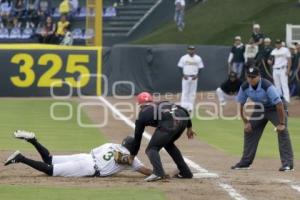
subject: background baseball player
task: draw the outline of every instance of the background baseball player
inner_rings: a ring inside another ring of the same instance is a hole
[[[273,64],[273,76],[274,84],[279,91],[283,96],[285,100],[285,101],[290,102],[290,94],[288,84],[288,78],[291,68],[291,54],[288,48],[284,47],[281,40],[277,39],[275,45],[276,43],[276,47],[271,53],[272,58],[267,62],[271,65]]]
[[[241,78],[245,61],[244,52],[245,54],[245,48],[244,44],[243,44],[240,36],[236,36],[235,39],[234,44],[231,49],[231,51],[228,58],[229,73],[232,71],[236,73],[238,78]]]
[[[224,82],[223,82],[221,86],[217,88],[216,93],[218,97],[219,102],[221,106],[225,106],[227,104],[227,100],[230,99],[234,99],[239,90],[240,87],[242,83],[242,81],[238,78],[236,73],[234,72],[230,72],[228,79]]]
[[[204,66],[201,57],[195,54],[196,50],[194,46],[189,46],[187,51],[189,52],[186,55],[182,56],[180,60],[179,59],[178,67],[182,69],[182,91],[181,102],[181,106],[185,108],[190,112],[193,110],[194,103],[196,96],[198,81],[199,68],[200,69],[204,68]]]
[[[264,40],[264,44],[260,51],[257,54],[255,58],[256,62],[256,66],[258,66],[260,70],[261,74],[262,77],[269,80],[269,81],[273,82],[273,77],[272,72],[271,65],[268,64],[268,60],[270,59],[271,53],[273,51],[273,47],[271,45],[271,39],[269,38],[265,38]]]
[[[18,151],[11,155],[4,163],[5,166],[15,163],[22,163],[27,165],[50,176],[73,177],[79,177],[94,176],[99,177],[110,176],[128,168],[130,168],[144,175],[150,175],[152,171],[144,166],[139,159],[135,157],[132,161],[129,161],[129,153],[128,149],[132,148],[133,141],[133,137],[128,137],[123,140],[122,145],[119,144],[107,143],[96,148],[87,154],[63,155],[59,156],[55,155],[52,156],[46,148],[41,144],[37,140],[34,133],[23,131],[16,131],[14,134],[16,138],[25,140],[33,145],[42,157],[43,162],[32,160],[24,156]]]
[[[192,123],[188,111],[182,107],[167,101],[163,102],[153,102],[152,95],[146,92],[144,92],[138,95],[138,103],[141,109],[138,118],[135,123],[136,127],[135,132],[133,149],[130,151],[132,156],[136,156],[139,151],[143,132],[146,126],[157,127],[146,149],[146,153],[153,167],[153,174],[145,179],[147,181],[154,181],[162,179],[166,176],[166,174],[163,168],[160,157],[159,152],[164,147],[168,153],[176,164],[179,172],[175,177],[178,178],[192,178],[193,175],[183,158],[181,153],[174,143],[182,134],[187,127],[187,135],[189,139],[193,138],[195,134],[192,129]]]
[[[232,169],[248,169],[252,163],[255,157],[259,141],[263,133],[264,129],[269,121],[276,127],[278,139],[280,155],[282,165],[279,169],[279,171],[289,171],[293,170],[293,152],[288,130],[287,127],[287,110],[277,90],[272,84],[271,82],[265,79],[261,78],[259,69],[255,67],[251,67],[246,70],[247,80],[241,87],[237,99],[241,106],[240,114],[244,123],[244,146],[243,155],[239,163],[233,166]],[[244,105],[249,97],[255,104],[255,109],[249,120],[245,117],[244,110]]]

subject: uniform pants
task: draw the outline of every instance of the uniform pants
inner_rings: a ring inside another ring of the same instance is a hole
[[[95,173],[94,165],[95,165],[91,154],[76,154],[74,155],[69,155],[53,156],[52,160],[53,170],[53,176],[68,177],[80,177],[93,176]]]
[[[275,126],[279,125],[279,120],[278,115],[276,109],[272,109],[265,112],[254,112],[251,117],[250,122],[252,126],[252,133],[244,133],[244,149],[242,158],[240,164],[251,165],[255,157],[259,141],[261,137],[265,127],[269,121]],[[293,152],[289,134],[287,127],[282,133],[271,133],[273,134],[277,134],[278,139],[279,149],[282,166],[293,166]],[[260,116],[264,116],[259,119],[254,120],[255,116],[257,118]],[[285,122],[287,126],[287,112]]]
[[[290,102],[290,94],[288,84],[288,76],[286,74],[286,69],[285,67],[281,69],[273,69],[273,78],[275,87],[277,88],[283,97],[284,97],[285,101]]]
[[[187,165],[184,160],[182,155],[180,151],[174,143],[181,135],[185,129],[187,124],[187,121],[181,120],[183,121],[179,121],[174,131],[170,131],[164,130],[161,128],[157,128],[154,133],[146,149],[146,153],[153,167],[153,174],[154,174],[161,177],[165,175],[165,172],[163,168],[159,153],[160,149],[164,147],[165,149],[171,157],[176,164],[178,169],[183,177],[190,178],[193,176],[192,173]]]
[[[184,20],[184,9],[179,9],[181,10],[175,10],[174,20],[178,28],[178,29],[183,30],[185,25]]]
[[[188,77],[188,80],[182,79],[182,91],[181,102],[181,106],[187,109],[188,111],[192,111],[193,109],[196,96],[198,81],[198,79],[192,80],[192,77]]]
[[[219,102],[221,103],[225,103],[228,102],[226,101],[230,99],[234,100],[235,99],[235,95],[230,95],[226,94],[220,87],[218,89],[217,87],[216,93],[218,97]]]
[[[244,64],[243,62],[237,63],[239,62],[235,62],[233,63],[232,64],[232,71],[236,73],[238,78],[240,79],[242,75]]]

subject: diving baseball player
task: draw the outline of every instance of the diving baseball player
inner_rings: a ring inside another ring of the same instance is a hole
[[[186,109],[173,103],[167,101],[159,102],[154,102],[152,95],[146,92],[143,92],[139,94],[137,99],[140,106],[140,111],[137,119],[135,123],[135,133],[133,147],[130,151],[132,157],[137,156],[140,147],[142,136],[146,126],[151,126],[156,128],[154,133],[146,149],[146,153],[153,167],[153,174],[145,179],[147,181],[155,181],[166,178],[166,175],[161,162],[159,152],[163,147],[166,150],[176,164],[179,172],[174,178],[192,178],[193,175],[183,158],[181,153],[174,143],[182,134],[187,127],[187,131],[186,133],[189,139],[193,138],[195,134],[192,129],[192,124],[189,113]]]
[[[285,100],[289,103],[290,101],[290,94],[288,84],[288,77],[291,70],[291,54],[288,48],[284,47],[281,40],[277,39],[276,42],[276,48],[271,52],[272,60],[271,58],[268,62],[271,66],[273,63],[273,76],[274,84],[283,96]]]
[[[185,108],[190,112],[193,110],[195,98],[196,98],[197,87],[198,81],[198,74],[200,69],[204,68],[204,66],[201,57],[195,54],[195,50],[196,50],[194,46],[189,46],[187,52],[188,52],[186,55],[182,56],[178,64],[178,67],[182,69],[182,91],[181,102],[181,106]]]
[[[4,164],[5,166],[16,163],[22,163],[29,166],[50,176],[69,177],[101,177],[110,176],[129,168],[142,174],[149,175],[153,172],[144,166],[139,159],[135,157],[133,160],[129,160],[129,149],[131,149],[133,144],[133,137],[127,136],[121,144],[106,143],[94,149],[92,149],[90,153],[86,153],[71,155],[51,155],[47,149],[36,140],[35,133],[17,130],[14,134],[15,138],[25,140],[33,145],[42,157],[43,162],[32,160],[24,156],[18,151],[8,157]]]

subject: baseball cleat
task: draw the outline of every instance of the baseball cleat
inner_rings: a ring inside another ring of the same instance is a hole
[[[14,132],[14,134],[15,138],[24,140],[28,140],[33,139],[35,138],[35,134],[32,132],[30,132],[22,130],[18,130]]]
[[[175,175],[174,174],[173,178],[184,179],[189,179],[193,178],[193,174],[186,176],[184,176],[179,173]]]
[[[283,166],[279,168],[279,171],[284,172],[294,171],[294,170],[293,166]]]
[[[250,165],[243,164],[239,163],[238,163],[230,168],[233,170],[247,170],[251,169],[250,166]]]
[[[157,181],[163,179],[161,176],[158,176],[154,174],[152,174],[143,180],[146,180],[144,181],[150,182]]]
[[[11,164],[18,163],[19,161],[19,159],[21,155],[20,151],[17,151],[15,152],[7,158],[7,159],[4,164],[4,166],[10,165]]]

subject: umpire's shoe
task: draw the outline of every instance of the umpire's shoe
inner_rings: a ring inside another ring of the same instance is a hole
[[[245,164],[241,163],[238,163],[230,168],[233,170],[249,170],[250,169],[250,165]]]
[[[32,132],[30,132],[22,130],[18,130],[14,132],[14,134],[15,138],[25,140],[29,141],[28,140],[36,139],[35,138],[35,134]]]
[[[193,178],[193,174],[187,175],[183,175],[180,173],[177,174],[173,176],[173,178],[184,179],[189,179]]]
[[[144,179],[144,180],[148,182],[152,182],[156,181],[164,179],[163,178],[163,177],[155,175],[156,174],[151,174],[151,175]]]
[[[293,166],[283,166],[279,168],[279,171],[284,172],[294,171],[294,170]]]
[[[7,159],[4,164],[4,166],[10,165],[11,164],[18,163],[20,160],[22,156],[20,152],[21,151],[17,151],[15,152],[7,158]]]

